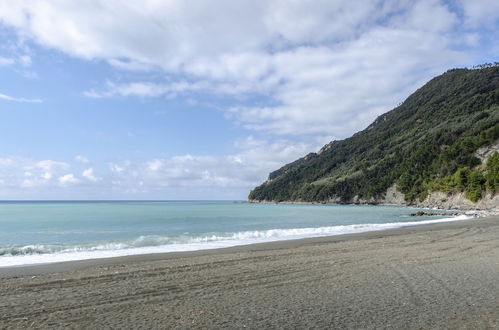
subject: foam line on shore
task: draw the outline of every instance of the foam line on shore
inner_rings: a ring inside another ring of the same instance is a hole
[[[67,247],[44,245],[29,245],[21,247],[16,247],[0,251],[0,267],[9,267],[62,262],[69,261],[106,258],[134,255],[173,252],[193,251],[222,248],[259,243],[317,237],[332,236],[400,228],[404,227],[472,219],[467,215],[461,215],[456,217],[417,221],[375,224],[359,224],[310,228],[276,229],[257,231],[246,231],[234,233],[216,234],[197,237],[172,238],[157,236],[143,236],[127,242],[111,242],[103,244]]]

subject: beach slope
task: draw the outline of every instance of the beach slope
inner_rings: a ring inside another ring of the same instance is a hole
[[[237,247],[219,250],[173,254],[127,257],[24,268],[0,269],[0,328],[159,328],[260,329],[264,328],[415,329],[435,328],[444,329],[499,329],[499,216],[484,219],[446,223],[385,231]]]

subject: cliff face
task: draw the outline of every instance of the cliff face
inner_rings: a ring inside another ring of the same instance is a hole
[[[499,156],[495,156],[499,148],[499,66],[477,70],[455,69],[433,79],[413,94],[398,107],[377,118],[369,127],[347,139],[328,143],[317,153],[310,154],[271,173],[268,180],[250,193],[249,199],[256,202],[269,201],[406,204],[436,207],[489,208],[499,208],[497,195],[499,188]]]

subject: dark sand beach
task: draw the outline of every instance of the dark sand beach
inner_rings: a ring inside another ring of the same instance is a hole
[[[139,329],[241,329],[290,328],[313,329],[499,329],[499,217],[489,217],[476,220],[437,224],[385,231],[254,245],[217,250],[137,256],[64,263],[52,265],[0,269],[0,329],[30,328]]]

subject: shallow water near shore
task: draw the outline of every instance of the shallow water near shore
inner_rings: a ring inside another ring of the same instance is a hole
[[[231,201],[35,201],[18,202],[0,202],[0,267],[47,263],[150,253],[200,250],[274,241],[362,232],[395,228],[405,226],[466,219],[466,216],[450,217],[443,212],[441,217],[409,217],[415,210],[411,208],[387,206],[330,205],[264,204],[255,204]]]

